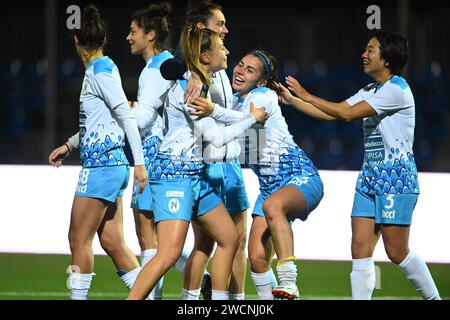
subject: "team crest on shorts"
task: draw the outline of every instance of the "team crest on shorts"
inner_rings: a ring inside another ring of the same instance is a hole
[[[179,200],[175,198],[171,198],[168,203],[168,210],[172,213],[177,213],[180,208],[180,204]]]

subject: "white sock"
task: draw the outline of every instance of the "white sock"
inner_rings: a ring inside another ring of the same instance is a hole
[[[297,280],[297,267],[294,260],[293,261],[293,257],[289,257],[289,258],[279,260],[276,267],[279,279],[281,284],[296,284]]]
[[[162,298],[162,290],[164,279],[164,275],[158,282],[150,293],[146,299],[147,300],[161,300]],[[153,259],[157,252],[157,249],[146,249],[141,252],[141,266],[143,266]]]
[[[173,265],[173,269],[174,268],[183,275],[184,275],[184,271],[187,260],[190,254],[190,250],[188,250],[185,246],[179,258],[175,264]]]
[[[212,299],[210,300],[229,300],[229,292],[227,291],[212,290]]]
[[[278,285],[277,279],[274,272],[272,268],[270,268],[268,272],[269,272],[270,277],[272,284],[272,288],[276,288]]]
[[[120,270],[117,272],[119,275],[121,279],[130,291],[133,286],[135,281],[141,269],[141,267],[138,267],[126,273],[123,272],[125,271]]]
[[[184,288],[182,290],[182,300],[199,300],[200,292],[200,288],[196,290],[188,290]]]
[[[230,293],[229,296],[230,300],[245,300],[245,293],[243,292],[241,293]]]
[[[274,289],[273,284],[271,277],[271,273],[273,276],[273,271],[272,269],[264,273],[259,273],[251,272],[251,277],[254,284],[256,288],[256,290],[260,300],[273,300],[274,298],[272,294],[272,290]]]
[[[423,299],[430,300],[441,300],[438,290],[435,284],[428,268],[425,262],[418,256],[411,251],[406,257],[399,265],[407,275],[407,279],[411,282],[418,292],[419,292]]]
[[[71,300],[87,300],[89,290],[94,274],[95,273],[83,274],[71,272],[69,275],[67,282],[67,285],[70,290],[70,296]]]
[[[353,300],[370,300],[375,286],[376,280],[375,267],[374,262],[372,257],[361,259],[352,259],[352,271],[350,275],[352,295]]]
[[[157,253],[157,249],[148,249],[141,251],[140,257],[141,265],[142,266],[143,266],[149,262],[156,254]]]

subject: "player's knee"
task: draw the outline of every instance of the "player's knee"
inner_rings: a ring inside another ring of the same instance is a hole
[[[369,243],[366,242],[360,239],[354,239],[353,237],[351,245],[352,258],[357,259],[365,258],[373,256],[372,255],[373,251]]]
[[[264,255],[257,254],[253,253],[249,253],[249,261],[251,270],[256,273],[263,273],[267,271],[268,269],[269,262],[265,259]]]
[[[235,251],[238,249],[239,245],[239,236],[237,231],[233,226],[227,233],[226,237],[222,237],[222,238],[217,240],[217,246],[221,247],[226,250],[231,250]]]
[[[124,243],[123,244],[123,239],[107,236],[104,235],[99,238],[101,246],[108,255],[114,254],[115,253],[119,251],[123,247]]]
[[[182,247],[177,247],[165,253],[164,254],[162,252],[158,251],[158,254],[163,254],[163,258],[163,262],[165,265],[165,267],[169,268],[175,264],[177,262],[181,255],[182,251]]]
[[[396,264],[400,264],[406,257],[408,253],[408,249],[400,246],[388,245],[390,246],[385,246],[386,253],[388,257],[392,262]]]
[[[71,232],[69,232],[68,238],[71,252],[87,249],[85,248],[90,249],[92,246],[92,239],[86,239],[82,237],[81,237],[75,233]]]
[[[268,222],[269,223],[273,222],[275,220],[279,219],[283,214],[282,207],[277,203],[273,201],[267,200],[263,202],[263,211]]]

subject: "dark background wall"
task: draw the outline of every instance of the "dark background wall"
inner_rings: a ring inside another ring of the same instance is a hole
[[[249,49],[262,48],[277,57],[280,65],[279,79],[283,81],[285,75],[290,74],[296,77],[314,94],[336,101],[342,101],[372,80],[362,72],[360,56],[371,34],[366,25],[368,5],[375,4],[381,7],[381,27],[406,35],[410,45],[410,58],[406,76],[412,88],[416,102],[415,154],[419,169],[423,171],[450,171],[450,101],[449,97],[450,87],[450,6],[440,2],[398,0],[394,1],[317,1],[305,3],[294,1],[216,1],[222,4],[230,32],[225,42],[230,51],[229,66],[233,65]],[[0,63],[0,163],[25,164],[46,164],[48,153],[78,130],[78,100],[84,69],[74,49],[73,41],[66,27],[66,8],[73,3],[82,7],[88,3],[96,4],[109,27],[108,45],[105,51],[118,65],[126,94],[131,99],[136,98],[137,80],[143,65],[142,57],[132,56],[126,41],[132,12],[151,3],[147,1],[68,1],[42,0],[29,3],[10,3],[2,7]],[[296,140],[311,157],[320,169],[359,169],[363,154],[361,120],[350,124],[338,122],[325,123],[308,118],[288,107],[283,107],[283,113]],[[176,46],[186,7],[186,1],[173,1],[173,25],[172,44]],[[75,156],[68,163],[78,163]]]

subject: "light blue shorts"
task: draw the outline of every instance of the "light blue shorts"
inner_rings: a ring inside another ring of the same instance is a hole
[[[206,169],[207,173],[207,182],[213,187],[215,192],[220,196],[227,210],[231,214],[238,213],[247,210],[250,206],[245,187],[241,166],[237,160],[234,160],[230,163],[224,163],[208,164]],[[200,203],[200,207],[202,207],[202,203]]]
[[[150,181],[150,188],[154,198],[153,207],[154,219],[155,223],[165,220],[182,220],[189,221],[207,213],[216,207],[222,202],[219,196],[213,192],[213,190],[204,180],[196,179],[175,179],[173,180],[154,180]],[[198,205],[202,202],[202,208]]]
[[[319,175],[312,176],[292,176],[276,184],[276,186],[266,194],[260,194],[257,199],[253,211],[252,216],[258,216],[265,217],[263,210],[263,203],[271,194],[285,186],[289,185],[294,187],[300,191],[303,195],[305,199],[307,206],[307,213],[300,219],[304,221],[308,218],[309,215],[319,204],[324,195],[323,190],[323,184],[321,179]]]
[[[129,165],[123,165],[121,166],[102,167],[86,168],[82,168],[79,175],[78,183],[75,195],[86,197],[103,199],[114,203],[117,197],[122,196],[127,186],[130,173]]]
[[[135,182],[137,183],[134,185],[133,192],[131,202],[131,208],[136,210],[151,211],[153,210],[153,197],[150,189],[150,185],[148,181],[147,184],[142,194],[138,194],[139,188],[139,182]]]
[[[356,190],[355,194],[351,217],[361,217],[374,218],[376,224],[411,225],[413,212],[418,199],[418,194],[388,194],[377,196],[379,195],[369,195]]]

